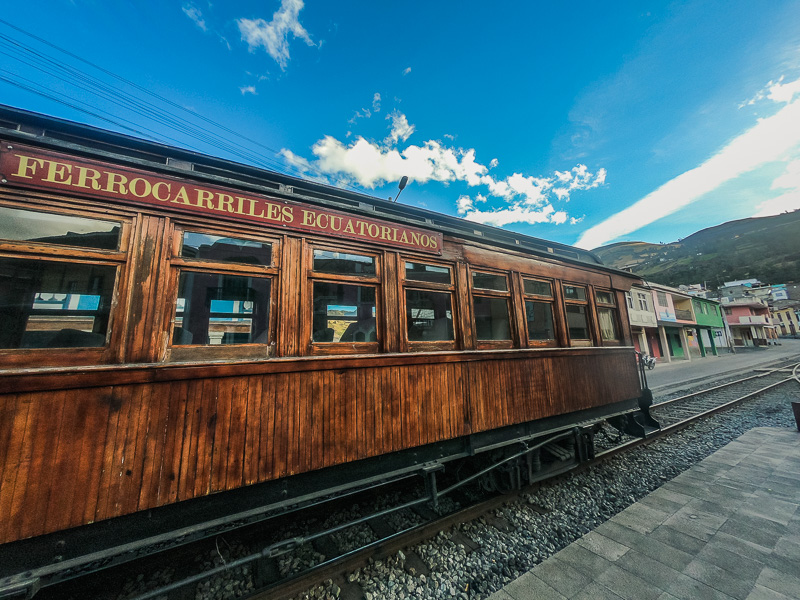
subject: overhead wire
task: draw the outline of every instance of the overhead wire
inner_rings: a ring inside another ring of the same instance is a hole
[[[163,108],[146,99],[133,95],[119,87],[91,75],[74,66],[69,65],[6,35],[0,33],[0,43],[7,50],[0,53],[59,80],[66,84],[93,95],[141,117],[153,121],[178,133],[261,167],[297,176],[307,176],[306,171],[299,169],[294,165],[276,160],[280,153],[266,145],[241,134],[198,113],[112,72],[0,18],[0,23],[34,40],[92,68],[154,100],[186,114],[227,134],[223,135],[214,134],[169,109]],[[55,92],[21,76],[15,75],[27,84],[4,77],[0,79],[15,86],[156,141],[168,140],[196,151],[201,151],[185,141],[180,141],[165,134],[98,108],[69,95],[63,91]],[[276,159],[271,159],[243,144],[239,140],[249,143],[274,155]],[[325,174],[308,163],[308,170],[318,177],[325,179]]]

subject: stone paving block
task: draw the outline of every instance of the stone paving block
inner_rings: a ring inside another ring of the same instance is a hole
[[[609,568],[613,563],[598,555],[576,544],[572,544],[554,556],[556,558],[571,565],[571,566],[591,579],[596,579],[601,573]]]
[[[629,553],[622,557],[615,564],[621,568],[637,576],[662,590],[667,589],[672,582],[680,574],[679,570],[674,569],[651,557],[634,551]]]
[[[646,505],[661,511],[671,513],[673,514],[682,508],[686,504],[677,502],[651,494],[639,500],[639,503]]]
[[[693,559],[693,555],[654,538],[654,534],[647,536],[616,523],[611,523],[604,529],[603,534],[619,542],[629,546],[637,553],[658,561],[663,564],[680,572]]]
[[[746,600],[796,600],[798,596],[793,596],[789,597],[764,587],[756,585]]]
[[[576,543],[612,562],[617,560],[631,549],[630,548],[599,533],[593,531],[580,538]]]
[[[775,553],[785,558],[798,561],[798,570],[800,573],[800,537],[796,536],[787,537],[783,536],[776,544],[774,550]]]
[[[509,596],[515,600],[567,600],[567,597],[560,593],[530,572],[528,572],[504,588],[504,590]]]
[[[668,525],[662,525],[654,530],[650,536],[653,539],[661,542],[674,548],[690,555],[694,555],[704,547],[705,543],[704,541],[676,529]]]
[[[722,532],[718,532],[709,543],[718,546],[752,560],[766,564],[773,550],[745,539]]]
[[[725,522],[724,518],[685,507],[665,521],[664,525],[702,541],[708,541]]]
[[[699,559],[695,559],[684,569],[683,573],[688,576],[732,597],[740,600],[744,600],[751,591],[755,584],[756,577],[751,578],[743,577],[723,569],[716,565],[708,563]]]
[[[659,596],[658,600],[681,600],[676,598],[670,594],[666,592],[665,592],[660,596]]]
[[[776,522],[785,527],[797,509],[797,504],[773,498],[763,497],[763,496],[746,502],[738,509],[736,517],[740,515],[752,516],[765,519]]]
[[[729,517],[731,513],[746,505],[749,499],[739,498],[728,498],[722,497],[711,500],[701,499],[695,499],[683,507],[687,513],[689,511],[696,513],[711,515],[719,519],[719,526]]]
[[[585,588],[574,597],[573,600],[622,600],[621,597],[599,584],[596,583],[592,583]]]
[[[697,558],[709,563],[714,564],[731,573],[745,577],[755,581],[765,566],[764,562],[743,556],[720,543],[715,536],[697,555]]]
[[[557,555],[536,566],[531,572],[538,578],[564,596],[570,598],[591,583],[591,578],[578,570],[569,564],[558,559]]]
[[[639,504],[634,504],[615,516],[613,520],[642,533],[648,533],[652,531],[667,519],[671,517],[671,513],[666,512],[647,506]]]
[[[691,501],[695,497],[684,494],[674,490],[668,489],[664,486],[662,486],[648,495],[648,497],[655,498],[662,498],[668,500],[677,504],[684,505]]]
[[[795,598],[800,597],[800,569],[796,570],[794,574],[787,573],[778,571],[770,567],[765,567],[760,574],[756,581],[757,585],[764,587],[776,592]]]
[[[781,526],[769,520],[748,515],[739,515],[737,514],[719,528],[719,532],[728,534],[761,546],[772,549],[780,538],[782,533]]]
[[[732,597],[686,575],[680,574],[670,586],[667,592],[682,600],[734,600]]]
[[[625,600],[655,600],[665,591],[655,586],[651,583],[615,565],[613,565],[594,580]]]

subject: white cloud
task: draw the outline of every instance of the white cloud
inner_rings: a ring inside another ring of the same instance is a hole
[[[391,121],[390,134],[380,143],[372,142],[359,135],[348,145],[331,136],[326,136],[314,144],[312,152],[316,158],[312,161],[300,157],[288,150],[283,150],[282,154],[287,163],[306,172],[310,170],[327,175],[346,185],[354,182],[365,188],[374,188],[387,182],[397,181],[404,175],[418,183],[433,181],[445,183],[460,181],[471,187],[483,186],[488,194],[478,193],[474,199],[467,195],[461,195],[456,202],[456,210],[468,220],[502,226],[512,223],[566,223],[570,215],[553,207],[552,201],[569,200],[571,192],[594,188],[604,184],[606,175],[605,168],[593,173],[584,165],[546,177],[537,177],[516,173],[504,178],[496,178],[488,174],[490,168],[498,167],[498,159],[492,159],[489,168],[476,160],[476,150],[444,146],[440,141],[429,140],[420,145],[412,144],[399,149],[398,144],[406,142],[415,129],[404,114],[396,110],[386,117]],[[498,198],[491,207],[487,197]],[[478,203],[486,206],[478,209]]]
[[[773,181],[770,189],[783,189],[788,191],[774,198],[765,201],[757,205],[754,217],[761,217],[774,215],[793,210],[800,209],[800,160],[793,160],[788,164],[784,173]]]
[[[771,97],[780,102],[789,102],[786,106],[770,117],[761,120],[753,127],[735,138],[702,164],[674,178],[632,205],[583,233],[576,245],[583,248],[594,248],[641,228],[688,205],[724,183],[767,163],[783,160],[787,152],[800,144],[800,100],[792,101],[793,96],[798,93],[796,81],[790,84],[772,84]]]
[[[279,65],[284,71],[290,57],[289,50],[289,35],[304,41],[309,46],[315,45],[308,33],[298,20],[299,14],[304,5],[303,0],[282,0],[281,8],[273,14],[272,21],[268,23],[263,19],[238,19],[237,23],[243,40],[247,42],[251,52],[262,46],[267,52]]]
[[[204,19],[202,13],[198,7],[191,3],[187,3],[182,6],[183,12],[203,31],[208,31],[208,29]]]
[[[387,120],[391,120],[392,124],[391,132],[385,140],[385,144],[390,145],[396,144],[399,141],[405,142],[413,133],[416,126],[409,124],[406,115],[396,110],[386,117]]]
[[[372,106],[373,112],[380,112],[381,108],[381,94],[376,92],[373,97]]]
[[[411,71],[412,70],[411,67],[406,67],[408,68],[404,69],[403,74],[404,76],[409,74]]]
[[[252,85],[248,86],[244,86],[239,88],[240,91],[242,95],[250,94],[257,95],[256,87]]]

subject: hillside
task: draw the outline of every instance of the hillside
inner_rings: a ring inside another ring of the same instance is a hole
[[[792,212],[774,216],[733,221],[702,230],[676,242],[665,244],[655,244],[643,242],[623,242],[601,247],[593,250],[607,265],[628,270],[649,280],[673,286],[684,284],[707,282],[709,287],[719,286],[725,281],[754,278],[766,283],[783,283],[789,281],[800,281],[800,209]]]

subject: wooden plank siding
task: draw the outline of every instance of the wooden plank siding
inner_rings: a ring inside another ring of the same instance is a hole
[[[353,360],[353,366],[324,370],[274,372],[195,379],[6,394],[0,396],[0,479],[0,544],[237,487],[509,425],[611,403],[640,394],[631,350],[606,348],[566,355],[547,351],[514,358],[511,353],[487,354],[480,360],[451,360],[431,363],[408,361],[376,367]]]

